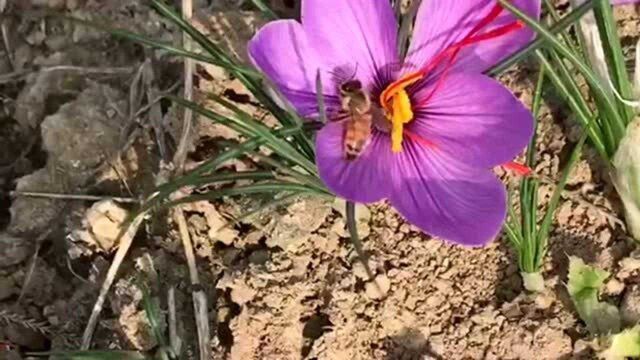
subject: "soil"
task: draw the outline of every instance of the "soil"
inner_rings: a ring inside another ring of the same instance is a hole
[[[260,198],[195,203],[186,208],[188,229],[193,240],[203,289],[209,302],[212,357],[220,359],[594,359],[583,322],[578,319],[565,288],[569,255],[575,255],[612,273],[604,298],[623,307],[626,318],[638,317],[640,305],[640,263],[620,223],[622,211],[603,165],[589,148],[571,176],[550,237],[550,251],[544,270],[547,292],[534,295],[524,292],[514,254],[505,237],[480,250],[449,245],[420,233],[384,203],[358,209],[359,229],[376,281],[371,281],[352,247],[345,228],[343,203],[305,197],[232,227],[224,227],[234,214],[255,206]],[[151,101],[166,91],[178,93],[182,63],[160,51],[152,51],[57,17],[44,17],[43,10],[99,21],[179,44],[181,34],[142,1],[48,0],[8,0],[0,18],[0,28],[7,39],[0,51],[0,253],[0,359],[22,359],[25,352],[78,349],[94,302],[118,244],[114,243],[131,203],[9,196],[12,191],[119,196],[135,201],[144,198],[160,180],[181,132],[181,112],[168,103]],[[145,312],[145,298],[157,302],[165,319],[168,291],[175,291],[178,332],[188,358],[196,358],[197,344],[188,269],[177,225],[169,212],[153,215],[139,232],[107,300],[93,339],[92,348],[151,351],[159,348]],[[246,60],[245,43],[265,20],[242,1],[194,1],[196,25],[228,50]],[[540,122],[537,173],[555,181],[580,133],[572,115],[550,91]],[[240,84],[215,67],[198,65],[196,86],[200,95],[210,91],[224,96],[249,112],[260,111]],[[237,138],[237,133],[197,120],[188,167],[217,152],[216,141]],[[526,105],[531,103],[536,73],[534,64],[524,63],[500,77]],[[633,59],[640,12],[634,5],[616,8],[625,48]],[[296,17],[296,2],[280,0],[273,4],[281,15]],[[554,187],[543,185],[538,198],[549,199]],[[240,171],[250,165],[239,162],[229,165]],[[512,186],[518,180],[509,174],[502,174]],[[567,1],[557,2],[565,10]]]

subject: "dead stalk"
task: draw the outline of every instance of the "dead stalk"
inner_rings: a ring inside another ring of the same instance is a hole
[[[33,192],[13,191],[9,193],[11,196],[20,197],[27,197],[44,198],[56,200],[67,200],[71,201],[75,200],[86,201],[95,201],[110,200],[121,203],[136,203],[140,202],[137,199],[124,197],[96,196],[89,195],[71,194],[50,193],[42,192]]]
[[[175,299],[175,289],[172,285],[168,291],[168,297],[167,301],[168,305],[168,311],[169,335],[170,345],[176,355],[181,353],[182,342],[178,334],[177,317]]]
[[[118,270],[125,258],[136,234],[146,214],[147,213],[142,213],[135,218],[129,226],[124,234],[120,238],[119,246],[113,261],[108,271],[105,279],[101,287],[98,298],[93,308],[87,325],[84,332],[81,348],[83,350],[88,350],[91,344],[93,333],[97,324],[99,316],[103,307],[108,293],[116,277]]]
[[[195,318],[198,335],[199,354],[201,360],[210,360],[210,355],[209,343],[210,341],[210,332],[208,314],[208,307],[206,295],[200,284],[195,255],[190,237],[184,212],[182,207],[177,207],[174,214],[178,225],[189,269],[191,284],[193,285],[192,294]],[[177,175],[182,174],[184,167],[189,146],[193,117],[193,112],[189,109],[185,108],[182,133],[176,152],[173,159]],[[193,77],[194,63],[190,58],[184,58],[184,98],[188,101],[193,100]],[[183,17],[189,22],[193,14],[192,0],[182,0],[182,7]],[[191,51],[191,40],[186,33],[183,36],[183,45],[186,50]]]

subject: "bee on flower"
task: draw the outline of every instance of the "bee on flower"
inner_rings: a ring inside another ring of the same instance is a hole
[[[303,117],[312,119],[319,116],[316,89],[319,75],[329,121],[318,133],[316,139],[316,161],[320,176],[328,188],[338,196],[352,202],[369,203],[386,199],[409,221],[427,233],[455,243],[470,246],[484,245],[496,237],[506,216],[506,192],[504,186],[492,171],[494,167],[510,161],[522,151],[532,137],[533,117],[529,110],[504,86],[482,73],[533,40],[534,35],[494,0],[424,0],[419,8],[407,55],[401,59],[398,50],[398,24],[389,0],[302,0],[302,23],[292,20],[280,20],[269,23],[258,32],[249,44],[249,53],[254,63]],[[513,4],[530,16],[540,18],[540,0],[514,0]]]

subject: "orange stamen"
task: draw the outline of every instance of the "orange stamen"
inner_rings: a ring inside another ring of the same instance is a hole
[[[474,26],[462,40],[449,46],[437,55],[425,66],[419,70],[405,75],[392,83],[380,94],[379,102],[392,126],[391,136],[392,140],[392,152],[399,152],[402,148],[402,136],[405,135],[409,138],[425,146],[434,147],[433,143],[404,129],[404,125],[413,119],[413,111],[415,107],[411,104],[410,97],[405,89],[419,81],[446,60],[446,64],[435,85],[430,92],[418,105],[419,108],[428,102],[442,84],[444,79],[453,66],[458,55],[464,47],[483,41],[495,38],[520,29],[524,26],[519,20],[478,35],[477,33],[497,19],[504,9],[497,3],[486,16]]]

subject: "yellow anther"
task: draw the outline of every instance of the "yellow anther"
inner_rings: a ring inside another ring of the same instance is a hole
[[[403,77],[397,81],[388,86],[383,92],[380,97],[381,106],[385,111],[386,117],[391,123],[391,133],[392,151],[395,153],[402,151],[403,131],[404,124],[410,122],[414,117],[410,98],[405,88],[422,79],[423,75],[419,73],[414,73]]]
[[[391,112],[388,117],[392,124],[391,134],[392,146],[392,151],[396,153],[402,151],[403,130],[404,124],[410,122],[413,118],[413,113],[409,96],[405,90],[402,90],[394,95],[392,101]]]

